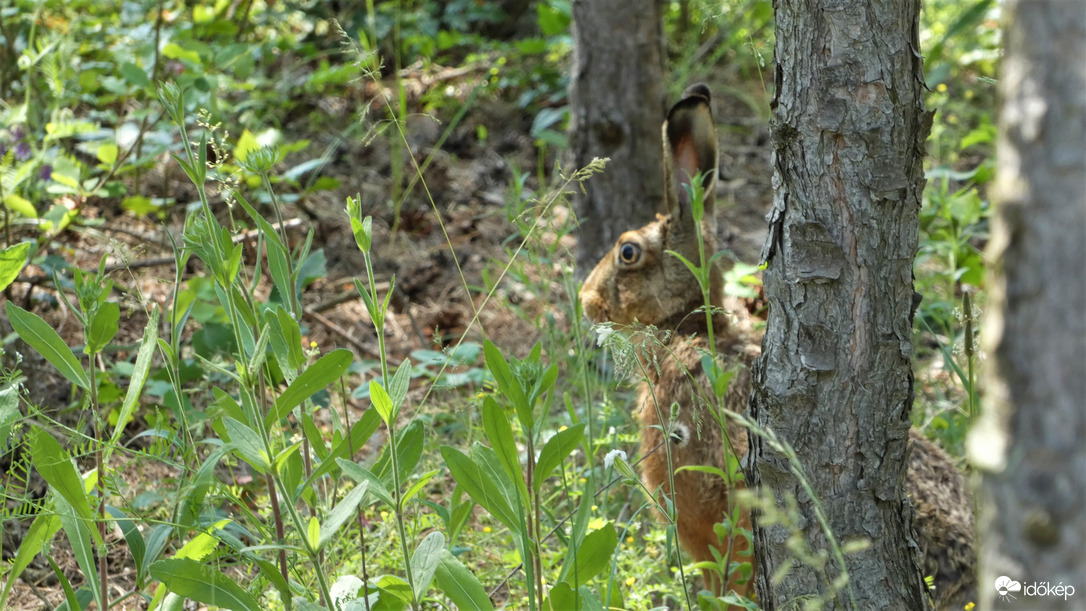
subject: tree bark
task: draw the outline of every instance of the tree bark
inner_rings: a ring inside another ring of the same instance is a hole
[[[986,370],[984,412],[968,443],[968,456],[984,477],[980,498],[981,571],[979,581],[981,609],[994,608],[993,601],[1002,599],[994,586],[997,577],[1020,583],[1022,590],[1007,592],[1021,608],[1081,609],[1086,593],[1086,443],[1086,277],[1086,93],[1086,3],[1052,0],[1008,2],[1005,7],[1006,43],[1001,86],[1003,110],[998,149],[996,204],[989,255],[994,262],[988,313],[983,327],[985,351],[992,357]]]
[[[571,143],[576,168],[583,167],[596,157],[611,159],[605,171],[584,183],[584,193],[576,196],[575,209],[581,223],[577,251],[577,267],[586,274],[612,246],[622,232],[648,223],[653,217],[651,208],[641,204],[646,200],[656,202],[662,212],[665,205],[665,189],[661,127],[666,111],[666,88],[664,84],[663,0],[573,0],[574,57],[570,87]]]
[[[824,569],[799,560],[787,542],[792,532],[779,525],[755,528],[758,600],[764,610],[787,608],[799,597],[828,597],[827,608],[922,609],[927,604],[911,524],[912,511],[903,489],[913,394],[910,358],[912,352],[913,262],[918,247],[918,218],[924,181],[922,162],[931,115],[924,110],[922,60],[917,43],[919,0],[776,0],[776,84],[774,101],[775,199],[763,257],[768,263],[763,279],[770,312],[761,357],[755,365],[751,410],[756,421],[792,447],[818,503],[809,496],[793,462],[764,439],[753,434],[749,479],[762,490],[773,491],[779,507],[791,496],[798,505],[800,534],[812,551],[829,553]],[[851,540],[867,540],[869,548],[843,556],[850,583],[841,588],[839,563],[818,517],[818,504],[838,547]],[[770,585],[770,577],[787,564],[792,567],[781,582]]]

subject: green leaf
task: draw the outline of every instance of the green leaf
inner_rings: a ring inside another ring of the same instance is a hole
[[[162,582],[168,590],[178,595],[198,602],[233,611],[261,611],[262,607],[252,595],[222,573],[202,563],[189,559],[175,558],[162,560],[151,565],[150,569],[151,575]]]
[[[589,534],[577,551],[575,565],[575,574],[568,579],[571,583],[578,585],[586,583],[609,566],[618,540],[618,535],[612,524],[608,523],[602,528]]]
[[[311,551],[315,551],[319,548],[321,537],[321,531],[322,529],[319,521],[316,516],[311,516],[308,525],[306,537],[306,543]]]
[[[3,203],[9,209],[28,218],[38,218],[38,214],[32,202],[21,196],[15,193],[9,193],[4,196]]]
[[[112,506],[107,506],[106,510],[114,519],[115,524],[119,527],[127,544],[138,572],[137,577],[137,582],[142,582],[142,568],[146,552],[146,544],[141,533],[134,520],[130,518],[119,509]]]
[[[568,536],[566,552],[562,563],[558,581],[562,583],[574,568],[576,555],[582,544],[588,529],[588,525],[591,520],[591,502],[580,502],[573,520],[571,530]],[[582,493],[582,499],[594,499],[595,490],[591,479],[588,479]]]
[[[120,308],[116,302],[106,302],[99,305],[88,330],[84,352],[89,355],[94,355],[100,352],[116,335],[119,329]]]
[[[179,59],[198,66],[202,63],[199,54],[195,51],[186,50],[176,43],[171,42],[165,45],[162,50],[162,55],[171,59]]]
[[[513,404],[523,429],[530,434],[533,429],[533,419],[531,413],[531,408],[519,382],[514,376],[507,361],[496,346],[488,340],[484,340],[484,355],[487,366],[493,375],[501,393],[507,397]]]
[[[245,162],[249,153],[254,150],[261,148],[255,136],[246,128],[240,136],[234,150],[234,159],[240,163]]]
[[[119,149],[117,145],[113,143],[103,143],[96,149],[96,156],[101,162],[107,166],[112,166],[118,157]]]
[[[147,326],[143,328],[143,337],[139,345],[139,351],[136,355],[136,365],[132,367],[132,373],[128,381],[128,390],[125,394],[125,399],[117,418],[117,424],[110,438],[110,443],[105,449],[105,458],[108,459],[113,452],[113,448],[121,438],[126,423],[135,409],[143,390],[143,384],[147,382],[148,374],[151,370],[151,360],[154,356],[154,349],[159,341],[159,306],[153,306],[151,310],[151,315],[148,319]]]
[[[22,339],[55,367],[66,379],[83,389],[89,389],[90,384],[85,371],[81,368],[79,362],[72,351],[63,341],[54,329],[38,316],[21,308],[8,301],[5,306],[6,312],[13,329]]]
[[[522,498],[527,498],[527,490],[521,465],[519,459],[519,452],[515,442],[509,420],[502,409],[492,397],[486,396],[482,408],[483,423],[487,439],[497,455],[506,472],[517,487]],[[533,486],[537,491],[539,486]]]
[[[276,401],[273,409],[265,419],[265,427],[270,428],[289,413],[293,409],[307,399],[341,377],[350,365],[353,357],[352,353],[345,349],[337,349],[324,355],[299,375],[288,387]]]
[[[389,395],[397,413],[401,410],[405,402],[409,387],[412,365],[409,358],[405,358],[393,375],[388,387]]]
[[[494,610],[493,605],[486,591],[477,577],[448,550],[443,550],[435,574],[437,586],[459,609],[470,609],[482,611]]]
[[[31,242],[22,242],[0,250],[0,291],[5,290],[18,276],[27,263],[28,257],[31,247]]]
[[[411,559],[411,565],[414,584],[414,592],[416,600],[421,600],[424,596],[434,578],[435,573],[442,559],[442,552],[445,552],[445,537],[440,531],[431,531],[420,543],[414,552]]]
[[[432,478],[440,472],[440,470],[431,470],[421,475],[403,494],[401,502],[405,504],[417,495],[429,482]]]
[[[138,88],[147,88],[151,86],[151,81],[148,77],[145,71],[135,64],[130,62],[124,62],[121,66],[119,71],[126,81],[130,84]]]
[[[270,468],[270,458],[267,454],[259,435],[256,431],[240,421],[229,417],[223,418],[223,423],[230,438],[230,442],[240,457],[262,474]]]
[[[101,538],[97,528],[92,528],[93,519],[87,520],[80,514],[80,510],[69,504],[63,496],[58,496],[54,499],[58,516],[67,536],[78,565],[82,571],[87,582],[93,593],[99,608],[105,608],[101,596],[100,580],[92,540],[92,534],[101,547]]]
[[[6,603],[11,590],[20,575],[36,556],[47,542],[51,541],[61,527],[61,522],[54,512],[48,511],[39,514],[35,517],[18,548],[5,576],[5,581],[2,593],[0,593],[0,609],[7,609]]]
[[[455,448],[448,446],[443,446],[439,449],[445,462],[453,477],[470,497],[513,532],[520,532],[519,519],[506,499],[496,486],[493,481],[485,477],[479,467],[466,455]]]
[[[376,380],[371,380],[369,384],[370,391],[370,395],[373,406],[387,426],[391,426],[395,420],[396,410],[391,398],[381,384]]]
[[[336,461],[345,474],[361,485],[365,485],[369,491],[379,500],[383,502],[390,508],[395,508],[395,502],[391,495],[380,479],[370,471],[354,462],[339,458]]]
[[[580,423],[557,433],[545,444],[540,454],[534,475],[533,490],[538,493],[542,484],[554,469],[558,467],[582,441],[585,424]]]
[[[327,515],[324,522],[321,526],[315,549],[323,549],[332,538],[337,535],[339,530],[352,516],[356,515],[357,508],[365,496],[369,485],[369,481],[362,481],[345,496]]]
[[[326,460],[321,463],[303,485],[307,488],[311,488],[316,481],[327,474],[337,466],[337,460],[360,450],[377,429],[380,423],[380,417],[374,412],[368,411],[363,414],[361,419],[352,426],[350,434],[339,442],[333,449]]]
[[[87,498],[83,479],[76,470],[69,455],[52,435],[41,429],[36,429],[31,444],[31,455],[35,467],[43,478],[58,495],[67,501],[67,505],[73,509],[75,515],[84,522],[91,523],[95,522],[95,515]],[[92,529],[95,541],[99,545],[103,545],[97,529]]]

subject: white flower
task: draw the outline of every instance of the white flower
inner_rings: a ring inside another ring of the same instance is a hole
[[[610,326],[596,326],[597,338],[597,346],[600,347],[604,346],[608,338],[614,333],[614,329]]]
[[[620,458],[624,461],[628,461],[626,452],[622,450],[617,449],[611,451],[606,454],[605,459],[605,467],[609,469],[612,468],[616,457]]]

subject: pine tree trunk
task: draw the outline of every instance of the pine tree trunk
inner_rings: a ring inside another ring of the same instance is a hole
[[[829,553],[824,570],[805,565],[788,546],[789,530],[779,525],[755,528],[759,604],[767,610],[788,608],[799,597],[829,597],[827,608],[922,609],[926,603],[911,525],[912,511],[903,487],[913,393],[910,360],[912,349],[913,261],[918,245],[918,217],[924,180],[922,162],[930,118],[923,105],[922,61],[917,41],[919,0],[872,0],[864,2],[776,0],[776,86],[774,102],[775,200],[764,256],[769,263],[763,278],[770,313],[761,357],[754,367],[755,385],[750,408],[758,424],[771,430],[792,447],[838,546],[853,540],[867,540],[869,548],[843,556],[850,582],[840,590],[840,566],[818,517],[818,509],[787,457],[753,434],[750,480],[775,496],[779,507],[790,497],[798,504],[801,535],[811,550]],[[782,582],[769,586],[769,578],[788,563],[792,565]]]
[[[995,580],[1004,577],[1021,584],[1021,591],[1008,590],[1009,608],[1081,609],[1086,599],[1086,471],[1086,261],[1086,2],[1058,0],[1018,1],[1006,3],[1006,48],[1001,85],[1004,103],[998,148],[998,181],[989,260],[996,261],[987,316],[983,329],[987,363],[983,417],[968,441],[969,456],[984,477],[979,506],[981,547],[980,608],[999,608]]]
[[[576,195],[575,207],[580,223],[577,257],[578,268],[587,274],[624,231],[641,226],[652,220],[651,206],[647,208],[642,203],[649,200],[664,206],[664,183],[661,127],[666,111],[663,53],[663,0],[573,0],[574,59],[570,85],[571,143],[576,168],[583,167],[596,157],[611,159],[605,171],[584,183],[585,193]]]

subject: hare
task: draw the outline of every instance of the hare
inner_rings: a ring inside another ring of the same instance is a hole
[[[668,213],[643,227],[624,233],[586,279],[579,296],[586,314],[594,323],[611,322],[621,326],[636,322],[667,332],[666,346],[659,358],[639,353],[646,379],[639,390],[637,417],[641,427],[642,477],[646,487],[672,500],[676,510],[679,542],[695,561],[712,561],[714,552],[739,560],[751,558],[748,537],[731,537],[721,541],[713,527],[735,511],[729,502],[729,485],[721,476],[690,470],[668,473],[686,466],[710,466],[727,471],[727,453],[742,459],[748,452],[747,432],[729,418],[722,434],[704,397],[713,397],[701,357],[711,352],[702,292],[694,275],[672,251],[693,262],[699,261],[698,233],[700,229],[706,254],[716,250],[712,209],[717,167],[717,140],[710,107],[710,90],[701,84],[691,86],[669,112],[663,128]],[[907,487],[916,509],[915,526],[922,553],[924,574],[934,576],[934,596],[938,608],[959,608],[975,596],[972,502],[964,478],[947,454],[913,429]],[[751,386],[748,364],[759,354],[758,338],[741,308],[724,315],[723,265],[714,260],[709,293],[713,314],[715,353],[723,358],[725,367],[741,366],[730,382],[721,407],[736,413],[744,413]],[[750,596],[752,580],[732,573],[723,584],[711,572],[705,571],[706,586],[719,593],[724,589]],[[701,228],[695,223],[688,189],[696,176],[703,182],[705,211]],[[743,509],[733,528],[750,529],[750,513]]]

